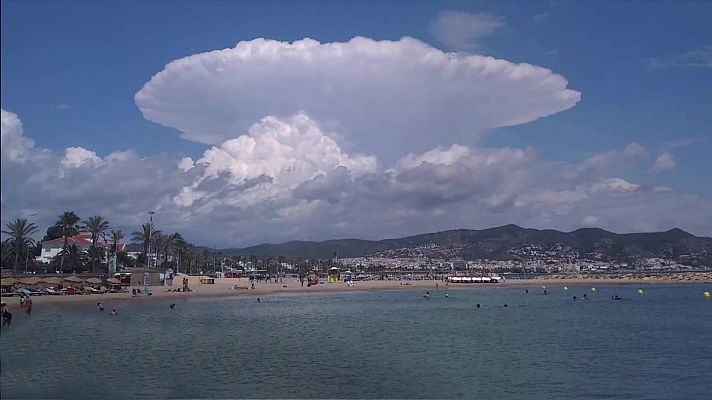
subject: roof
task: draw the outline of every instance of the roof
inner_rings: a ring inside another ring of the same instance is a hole
[[[70,246],[74,244],[78,246],[91,246],[91,235],[86,233],[80,233],[80,234],[72,236],[66,238],[67,240],[67,245]],[[60,247],[64,247],[64,237],[60,237],[52,240],[45,241],[41,243],[43,248]],[[110,247],[110,243],[106,241],[101,240],[97,242],[97,246],[106,248]],[[118,250],[125,250],[128,244],[122,243],[117,243]]]

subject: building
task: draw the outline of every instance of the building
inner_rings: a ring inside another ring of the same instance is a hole
[[[40,262],[48,263],[61,252],[64,246],[64,237],[49,240],[41,243],[42,247],[41,254],[35,259]],[[67,238],[67,246],[75,245],[82,250],[88,250],[91,246],[91,234],[87,233],[82,233]],[[105,240],[99,240],[96,246],[109,249],[112,244]],[[118,250],[125,250],[127,244],[121,243],[117,243]]]

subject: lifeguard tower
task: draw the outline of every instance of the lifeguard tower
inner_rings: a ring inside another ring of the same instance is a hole
[[[328,281],[330,283],[335,283],[340,281],[340,272],[339,268],[334,266],[329,269],[327,273]]]

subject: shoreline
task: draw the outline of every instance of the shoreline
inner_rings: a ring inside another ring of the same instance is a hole
[[[538,287],[544,286],[551,287],[570,286],[574,287],[596,285],[643,285],[712,284],[712,273],[681,273],[666,277],[624,277],[582,276],[578,277],[564,276],[552,276],[543,278],[507,280],[501,283],[459,283],[447,284],[443,281],[425,280],[400,281],[396,280],[374,281],[356,281],[354,286],[347,286],[344,282],[323,284],[311,287],[301,286],[299,281],[291,280],[280,283],[257,283],[254,289],[249,289],[250,283],[247,278],[227,278],[215,279],[215,284],[208,285],[199,283],[199,276],[189,276],[189,286],[193,292],[167,292],[170,287],[160,286],[150,286],[152,296],[141,295],[134,298],[130,293],[114,293],[83,295],[32,296],[34,306],[53,305],[83,305],[101,302],[107,309],[112,302],[165,300],[176,299],[234,297],[252,297],[287,294],[317,294],[403,290],[454,290],[484,288]],[[12,308],[19,307],[19,297],[2,297],[2,301]],[[234,289],[235,286],[243,289]]]

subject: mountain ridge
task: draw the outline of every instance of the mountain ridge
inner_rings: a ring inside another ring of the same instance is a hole
[[[678,228],[660,232],[625,233],[619,234],[599,228],[581,228],[568,232],[551,229],[524,228],[513,224],[479,230],[461,228],[380,240],[371,240],[352,238],[317,241],[301,241],[297,240],[281,243],[267,243],[241,248],[229,248],[218,250],[225,255],[254,256],[263,258],[280,256],[329,259],[336,253],[339,257],[411,257],[509,260],[529,260],[547,258],[555,258],[571,260],[584,259],[607,261],[632,262],[642,258],[661,258],[686,262],[692,265],[712,266],[712,238],[696,236]]]

